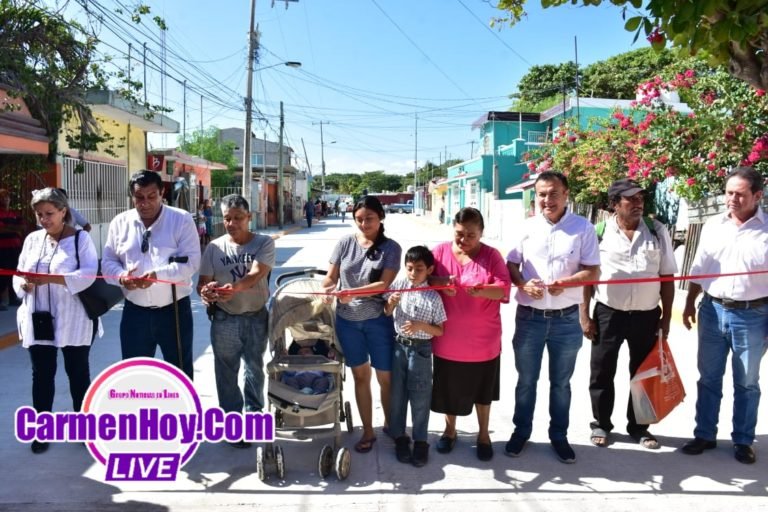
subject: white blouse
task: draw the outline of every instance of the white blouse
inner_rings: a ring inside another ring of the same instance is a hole
[[[94,282],[98,269],[98,257],[90,236],[84,232],[78,232],[80,266],[78,270],[74,236],[65,237],[59,241],[47,235],[46,230],[40,229],[30,234],[25,238],[17,270],[45,274],[56,274],[64,276],[66,285],[53,284],[36,286],[28,293],[20,288],[25,282],[23,277],[13,276],[13,289],[23,301],[17,312],[18,331],[24,347],[35,345],[46,345],[58,347],[90,345],[93,335],[93,321],[89,319],[77,294],[87,288]],[[35,311],[50,311],[54,319],[54,341],[34,339],[31,313]]]

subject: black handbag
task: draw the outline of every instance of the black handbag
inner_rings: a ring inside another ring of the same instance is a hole
[[[95,320],[104,314],[119,302],[123,300],[124,296],[120,287],[108,284],[103,278],[97,277],[91,286],[77,294],[82,303],[87,315],[91,320]],[[80,269],[79,248],[79,234],[82,230],[77,230],[75,237],[75,246],[77,262],[77,268]],[[102,276],[100,261],[97,276]]]

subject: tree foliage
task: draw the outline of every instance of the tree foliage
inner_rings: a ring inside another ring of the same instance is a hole
[[[648,0],[644,8],[642,0],[610,0],[611,4],[621,7],[626,30],[636,33],[636,39],[643,33],[655,49],[663,49],[667,44],[686,51],[693,55],[702,54],[712,66],[725,65],[731,74],[759,89],[768,89],[768,0],[733,1],[726,0]],[[492,23],[517,23],[525,14],[524,7],[527,0],[499,0],[497,7],[507,12],[506,16],[493,19]],[[546,8],[565,4],[595,6],[602,4],[604,0],[541,0],[541,5]],[[630,9],[642,10],[639,15],[630,15]]]
[[[99,126],[85,100],[87,91],[91,89],[116,89],[122,96],[147,108],[150,113],[168,110],[137,100],[142,83],[129,80],[124,71],[107,71],[103,64],[112,60],[107,56],[96,59],[97,36],[92,29],[64,17],[58,12],[50,12],[40,0],[0,0],[0,82],[10,88],[9,93],[24,100],[34,118],[40,121],[50,140],[50,156],[54,157],[56,150],[55,143],[59,132],[72,120],[77,127],[75,131],[64,133],[68,144],[81,153],[101,149],[109,153],[113,138]],[[137,5],[132,16],[140,16],[149,12],[147,7]],[[14,108],[6,103],[2,108],[6,110]]]
[[[555,97],[575,91],[577,70],[576,64],[571,61],[559,64],[533,65],[521,79],[518,85],[518,92],[509,97],[516,99],[513,109],[519,111],[535,111],[534,108],[541,108],[540,103],[551,101]]]
[[[674,52],[666,49],[657,52],[650,48],[646,47],[616,55],[605,60],[596,62],[583,69],[580,90],[580,95],[585,96],[603,98],[634,99],[636,95],[636,89],[638,84],[664,72],[666,68],[675,62]]]
[[[226,165],[229,169],[233,169],[239,166],[234,157],[235,143],[231,141],[222,141],[220,135],[220,129],[214,126],[203,130],[196,130],[186,136],[179,136],[178,141],[180,149],[185,153],[203,158],[210,161]]]

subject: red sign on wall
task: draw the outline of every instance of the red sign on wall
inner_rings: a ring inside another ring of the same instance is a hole
[[[152,171],[161,172],[164,170],[164,155],[147,155],[147,168]]]

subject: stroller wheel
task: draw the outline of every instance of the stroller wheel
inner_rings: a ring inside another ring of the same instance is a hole
[[[345,480],[349,475],[351,467],[351,455],[350,451],[346,447],[342,447],[338,452],[336,457],[335,464],[336,475],[339,480]]]
[[[285,475],[285,460],[283,451],[282,446],[276,445],[274,449],[275,453],[275,461],[276,465],[277,475],[280,480],[283,480]]]
[[[344,402],[344,412],[346,424],[347,429],[349,433],[353,433],[353,420],[351,406],[350,402]]]
[[[324,445],[320,453],[318,461],[318,473],[323,479],[329,476],[333,469],[334,463],[334,457],[333,448],[329,445]]]
[[[256,452],[256,462],[257,474],[260,481],[265,481],[265,468],[264,453],[264,449],[262,446],[258,446]]]

